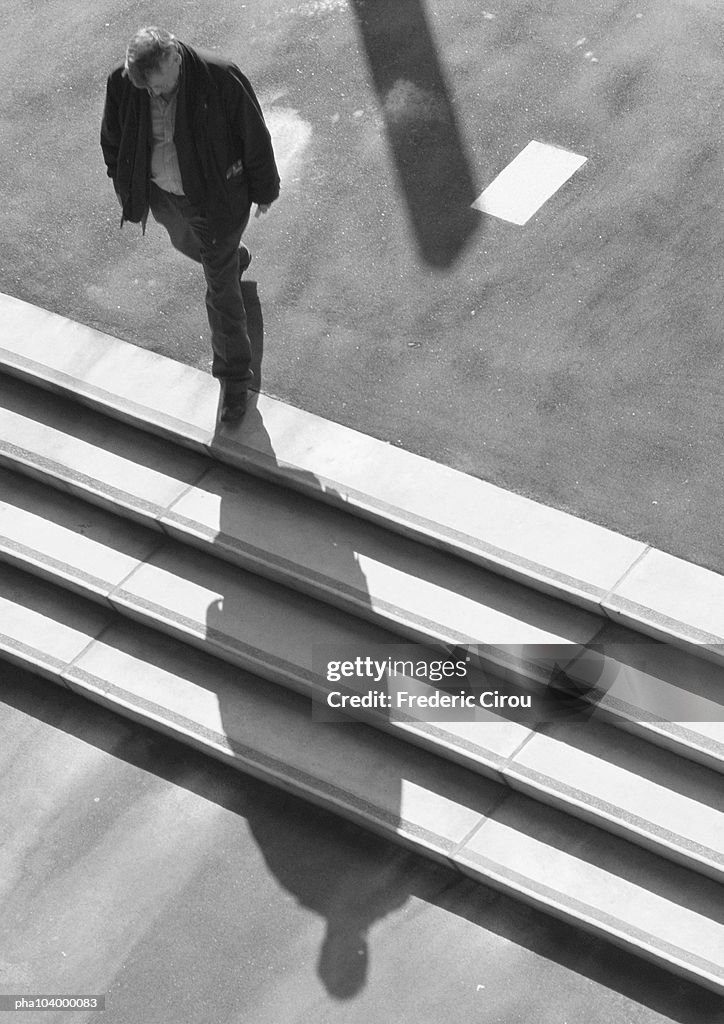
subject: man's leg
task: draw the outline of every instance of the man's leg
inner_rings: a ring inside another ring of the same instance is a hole
[[[206,220],[185,197],[171,195],[151,185],[151,210],[155,219],[167,229],[173,247],[202,265],[207,283],[206,304],[213,350],[212,373],[222,384],[225,407],[233,405],[232,414],[223,418],[238,418],[242,415],[249,381],[253,376],[251,369],[251,349],[240,282],[240,250],[241,234],[248,221],[248,216],[239,228],[221,237],[211,237]],[[246,247],[242,247],[246,267],[250,258]]]
[[[193,226],[194,219],[199,220],[196,209],[185,196],[174,195],[157,188],[152,182],[151,189],[151,212],[155,220],[166,228],[173,247],[196,262],[201,264],[201,242]]]
[[[240,277],[239,250],[241,232],[241,228],[220,237],[210,238],[207,229],[202,232],[200,254],[207,284],[206,303],[213,350],[212,374],[226,385],[228,389],[238,392],[246,389],[253,375],[251,369],[251,347],[247,327],[247,319],[241,290]]]

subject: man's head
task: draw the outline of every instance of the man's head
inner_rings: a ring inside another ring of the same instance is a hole
[[[181,66],[181,53],[175,38],[171,33],[154,26],[140,28],[128,44],[126,52],[125,72],[135,87],[146,90],[154,95],[167,95],[173,92],[178,84]]]

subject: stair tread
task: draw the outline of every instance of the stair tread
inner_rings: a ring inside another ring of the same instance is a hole
[[[607,615],[644,633],[694,650],[700,649],[718,663],[724,660],[724,578],[665,552],[650,549],[633,566],[602,605]]]
[[[163,534],[112,514],[101,508],[78,500],[75,496],[47,488],[40,482],[0,468],[0,551],[5,559],[33,566],[40,575],[62,579],[71,587],[87,589],[104,597],[121,584],[164,540]]]
[[[0,652],[9,660],[31,666],[42,675],[53,675],[74,661],[110,623],[114,617],[112,610],[91,603],[80,597],[49,586],[43,581],[11,566],[3,565],[0,569]]]
[[[611,625],[602,627],[595,616],[406,538],[387,534],[382,528],[265,481],[240,473],[64,399],[8,379],[0,382],[0,437],[23,437],[22,450],[3,440],[0,446],[13,468],[31,472],[113,509],[161,525],[177,539],[202,543],[207,549],[366,616],[387,621],[388,627],[411,638],[460,643],[476,630],[487,642],[472,648],[486,665],[510,667],[523,675],[545,680],[552,661],[564,668],[577,653],[576,647],[590,642],[619,652],[632,651],[640,641],[638,661],[655,661],[653,674],[638,666],[633,680],[620,653],[606,655],[612,664],[619,659],[619,684],[597,697],[600,707],[624,721],[632,721],[640,736],[724,772],[724,713],[720,669],[687,653],[657,645],[625,629],[609,640]],[[693,676],[701,683],[701,694],[681,684]],[[667,665],[676,664],[678,681],[666,682]]]
[[[675,847],[685,840],[687,845],[697,848],[702,860],[724,873],[724,799],[719,773],[674,758],[665,751],[645,748],[633,738],[604,724],[588,722],[579,725],[556,723],[534,733],[503,771],[511,785],[526,784],[526,791],[535,793],[529,786],[533,781],[562,798],[595,808],[596,814],[609,821],[657,838],[660,842]]]
[[[671,874],[655,872],[642,849],[630,856],[622,857],[616,838],[608,835],[600,845],[595,835],[568,826],[568,820],[543,806],[505,801],[466,843],[455,859],[462,868],[490,872],[496,879],[519,885],[531,896],[563,916],[585,920],[597,931],[607,925],[611,939],[616,932],[645,948],[655,935],[655,943],[673,954],[685,948],[687,957],[715,976],[720,973],[724,955],[722,943],[721,893],[713,889],[699,890],[694,878],[681,875],[673,864]],[[681,903],[686,902],[689,912],[680,914]],[[706,899],[716,901],[707,909]]]
[[[53,481],[54,486],[71,490],[97,503],[109,503],[145,520],[156,518],[209,469],[209,458],[83,406],[71,398],[46,392],[29,383],[0,375],[0,458],[9,467]]]
[[[60,557],[48,559],[45,549],[44,573],[50,579],[64,557],[63,579],[104,598],[118,610],[195,644],[264,677],[321,699],[336,685],[325,680],[325,662],[371,656],[382,661],[401,644],[385,630],[197,551],[62,494],[45,493],[40,484],[18,478],[13,497],[0,503],[0,529],[14,527],[36,546],[47,541]],[[425,716],[406,722],[386,711],[369,711],[369,720],[384,729],[566,809],[609,825],[672,856],[698,862],[707,873],[724,874],[724,822],[717,774],[660,750],[648,752],[634,739],[593,721],[582,730],[573,724],[546,725],[535,703],[527,720],[510,720],[481,709],[453,723]],[[18,542],[10,546],[5,538],[3,546],[16,563],[37,569],[37,563]],[[98,573],[107,566],[108,584],[104,592],[95,576],[89,584],[87,566],[92,564]],[[394,682],[397,688],[414,688],[411,679]],[[652,763],[656,764],[656,780],[648,778]],[[112,537],[113,522],[119,524],[119,538]],[[68,563],[81,567],[74,578]],[[0,470],[4,485],[12,474]],[[609,760],[615,748],[617,764]],[[42,518],[54,514],[53,523]]]
[[[332,587],[360,613],[386,611],[392,621],[410,631],[426,632],[448,643],[464,645],[585,644],[602,628],[597,616],[529,590],[516,583],[405,538],[393,535],[378,525],[345,515],[339,510],[261,480],[241,477],[227,466],[211,470],[196,486],[189,488],[160,521],[169,528],[182,523],[185,531],[215,539],[213,543],[238,558],[248,551],[270,559],[270,569],[304,576],[308,586],[317,580],[322,587]]]
[[[149,446],[142,432],[85,409],[81,437],[68,402],[21,384],[19,395],[0,380],[0,437],[23,437],[22,449],[0,440],[0,454],[13,469],[43,474],[75,493],[108,506],[114,499],[119,509],[142,510],[174,537],[212,548],[216,554],[322,597],[326,596],[360,614],[386,619],[413,637],[428,636],[448,644],[485,644],[488,660],[508,656],[500,647],[525,644],[587,644],[601,628],[601,618],[406,538],[393,535],[380,526],[281,487],[188,453],[188,463],[179,457],[178,446],[155,439]],[[106,422],[114,425],[110,435],[103,430]]]

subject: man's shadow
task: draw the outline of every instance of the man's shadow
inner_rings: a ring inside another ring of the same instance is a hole
[[[404,883],[404,865],[415,856],[389,845],[382,839],[318,807],[301,803],[295,795],[277,793],[271,809],[261,801],[247,798],[248,786],[240,789],[237,810],[247,822],[268,869],[280,885],[293,896],[298,905],[311,911],[325,922],[325,933],[317,959],[317,975],[330,995],[341,1001],[351,999],[365,987],[370,963],[369,932],[372,926],[403,906],[411,896]],[[280,829],[280,813],[284,823]]]
[[[395,682],[386,676],[378,685],[362,680],[326,683],[319,654],[312,650],[316,643],[323,647],[326,625],[331,623],[344,635],[362,638],[350,655],[379,657],[385,641],[402,647],[413,642],[379,625],[365,622],[366,612],[372,617],[373,603],[359,557],[375,553],[339,527],[339,518],[327,521],[327,529],[306,530],[315,511],[328,503],[344,508],[344,497],[311,472],[293,470],[293,488],[274,483],[282,473],[257,395],[252,396],[246,417],[237,425],[218,424],[215,442],[243,466],[251,450],[262,481],[247,476],[246,499],[250,509],[245,510],[245,477],[223,471],[234,488],[213,485],[218,511],[217,545],[246,552],[233,567],[220,564],[211,585],[219,597],[207,607],[206,632],[208,650],[252,672],[248,651],[263,650],[261,675],[264,694],[283,703],[280,676],[290,681],[290,689],[305,693],[305,681],[314,687],[354,693],[373,688],[393,692]],[[368,967],[368,933],[373,924],[405,904],[407,897],[396,876],[396,859],[371,871],[344,837],[359,833],[342,820],[329,818],[327,828],[338,832],[344,856],[337,856],[327,834],[318,836],[293,820],[302,806],[290,796],[288,826],[280,830],[277,819],[258,800],[245,803],[243,812],[271,874],[299,903],[325,919],[326,931],[316,969],[328,992],[338,999],[350,999],[364,988]],[[335,730],[340,744],[349,736],[352,750],[355,732],[371,730],[406,716],[377,708],[375,725],[342,717],[309,701],[306,710],[313,722],[298,742],[315,746],[319,759],[327,748],[324,730]],[[285,571],[294,571],[295,554],[303,564],[307,545],[315,545],[317,567],[323,566],[347,598],[353,593],[361,621],[351,630],[352,613],[321,600],[311,571],[291,589]],[[415,753],[404,764],[403,774],[385,761],[386,825],[404,830],[403,787],[406,782],[426,786],[424,768],[418,777]],[[256,385],[260,382],[264,343],[262,310],[255,283],[243,282]],[[592,710],[580,691],[562,695],[552,685],[547,689],[553,716],[585,721]],[[221,688],[217,696],[224,734],[241,760],[247,752],[237,743],[239,707]],[[521,692],[515,672],[490,683],[481,672],[472,671],[470,684]],[[249,566],[247,558],[269,541],[270,528],[275,537],[276,567],[271,560],[264,568]],[[270,631],[254,606],[270,597],[281,611]],[[466,650],[450,648],[446,655],[465,659]],[[292,620],[297,613],[306,625],[301,634]],[[270,738],[269,756],[283,759]],[[263,532],[254,521],[266,509]],[[527,717],[515,711],[509,716],[520,723]],[[278,650],[269,646],[278,632]],[[296,647],[290,647],[288,636],[296,635]],[[441,691],[447,688],[444,680],[436,684]],[[244,645],[233,643],[241,635]],[[313,634],[318,621],[319,637]]]
[[[371,872],[346,836],[360,834],[345,822],[308,808],[307,814],[334,829],[347,856],[337,859],[326,833],[312,839],[304,821],[294,822],[304,805],[288,797],[289,818],[280,830],[277,817],[257,801],[244,802],[243,813],[271,873],[299,904],[326,920],[326,933],[317,963],[318,975],[329,993],[339,999],[350,999],[365,986],[368,964],[367,933],[374,923],[405,903],[407,896],[393,870],[379,864]],[[282,545],[282,561],[289,561],[295,545],[305,545],[304,528],[295,533],[295,511],[301,504],[310,507],[309,494],[326,492],[326,499],[339,504],[341,498],[313,474],[297,472],[294,480],[303,495],[273,482],[279,475],[275,452],[255,393],[261,386],[264,343],[263,314],[255,281],[243,280],[242,288],[252,349],[253,389],[248,410],[240,425],[217,424],[216,440],[225,445],[253,446],[255,463],[270,482],[249,480],[257,495],[264,492],[273,504],[272,514],[286,540]],[[221,570],[216,579],[248,584],[249,599],[279,596],[279,609],[298,610],[320,624],[320,634],[326,621],[341,623],[350,616],[310,595],[291,593],[291,603],[284,601],[287,588],[272,569],[261,584],[241,564],[229,574]],[[217,641],[239,634],[240,620],[253,617],[253,610],[245,608],[236,586],[228,587],[207,609],[206,632],[212,654]],[[238,503],[244,501],[243,480],[232,496],[221,488],[216,492],[219,514],[217,539],[232,544],[234,539],[255,548],[254,524]],[[365,578],[352,545],[346,547],[342,533],[325,539],[329,555],[358,600],[369,600]],[[311,652],[316,636],[308,635],[305,650],[298,644],[296,678],[291,687],[303,686],[305,673],[313,672],[317,656]],[[353,730],[371,727],[324,714],[315,716],[309,701],[309,716],[315,718],[314,730]],[[393,827],[399,820],[401,779],[387,780],[387,808]],[[234,719],[238,712],[219,695],[219,711],[226,735],[234,749]],[[270,679],[265,693],[282,698],[281,686]],[[291,623],[282,619],[273,625],[281,637],[291,628]],[[266,664],[273,661],[277,652],[269,650],[269,641],[258,640],[260,648],[266,646]],[[240,629],[248,645],[254,645],[247,624]],[[235,654],[227,649],[226,658],[234,662]],[[244,655],[240,650],[238,664],[244,665]]]

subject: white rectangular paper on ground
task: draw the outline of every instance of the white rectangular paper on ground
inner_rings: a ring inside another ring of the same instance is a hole
[[[495,178],[472,205],[474,209],[519,225],[525,224],[530,218],[585,162],[587,158],[561,148],[532,140]]]

